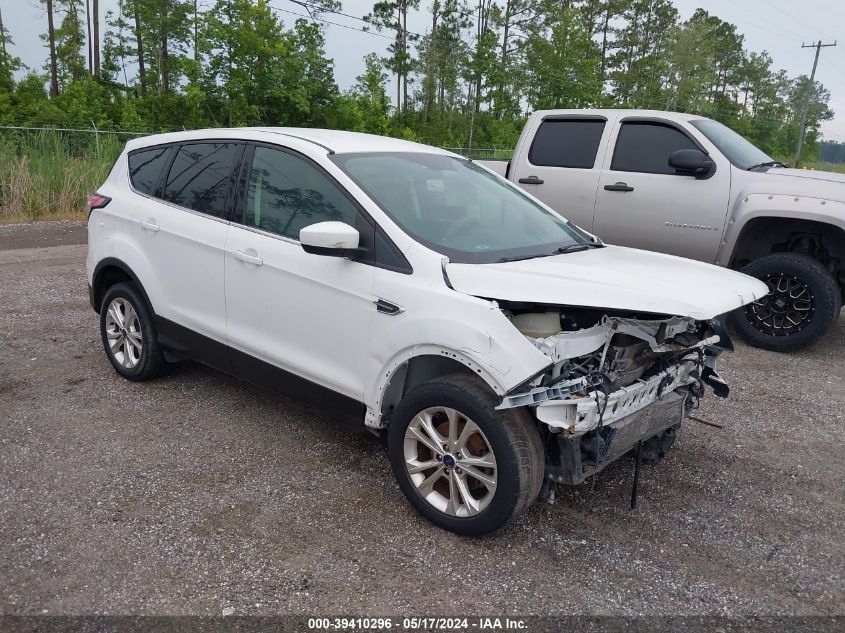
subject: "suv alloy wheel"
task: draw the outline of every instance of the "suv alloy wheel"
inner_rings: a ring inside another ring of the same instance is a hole
[[[460,534],[478,536],[494,532],[516,519],[537,497],[544,477],[544,454],[538,429],[526,412],[520,409],[495,410],[496,399],[477,377],[461,374],[453,374],[434,379],[410,391],[397,406],[388,431],[388,449],[394,473],[405,495],[422,515],[441,527]]]
[[[123,377],[135,381],[144,381],[155,377],[161,373],[165,363],[158,341],[151,311],[142,296],[133,284],[124,282],[110,287],[103,297],[100,308],[100,326],[102,342],[107,356],[114,369]]]

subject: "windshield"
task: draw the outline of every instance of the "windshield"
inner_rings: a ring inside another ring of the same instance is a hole
[[[565,220],[532,201],[518,190],[468,160],[432,153],[383,153],[332,154],[331,159],[348,175],[407,233],[419,242],[457,262],[470,263],[485,263],[550,255],[567,248],[589,243],[588,238]]]
[[[692,120],[691,124],[709,139],[730,161],[734,165],[743,170],[753,166],[774,161],[771,157],[740,135],[721,123],[708,119]]]

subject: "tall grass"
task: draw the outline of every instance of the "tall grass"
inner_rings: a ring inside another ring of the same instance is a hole
[[[51,130],[22,130],[0,129],[0,222],[15,222],[32,220],[82,218],[85,214],[85,200],[104,180],[128,138],[107,133],[96,136],[92,133]]]
[[[829,171],[834,172],[845,173],[845,163],[839,163],[819,162],[817,163],[811,163],[806,165],[808,169],[814,169],[824,171]]]

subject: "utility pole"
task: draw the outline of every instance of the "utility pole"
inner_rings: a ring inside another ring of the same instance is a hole
[[[796,166],[799,164],[801,151],[806,130],[806,123],[809,109],[811,94],[814,88],[814,80],[821,48],[837,46],[837,42],[825,44],[820,40],[818,42],[808,45],[802,43],[802,48],[815,48],[815,55],[812,70],[809,81],[809,85],[802,108],[799,129],[799,134],[794,162]]]
[[[2,54],[2,58],[5,60],[7,52],[6,47],[6,40],[5,29],[3,25],[2,16],[2,12],[0,12],[0,54]]]
[[[47,4],[48,29],[48,33],[50,56],[50,93],[51,97],[55,97],[59,95],[57,68],[57,64],[55,38],[55,32],[53,16],[53,0],[46,0]]]

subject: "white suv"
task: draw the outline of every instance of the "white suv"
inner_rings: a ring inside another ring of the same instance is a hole
[[[544,482],[578,483],[635,447],[646,461],[659,461],[708,383],[722,396],[728,390],[713,369],[716,355],[729,345],[719,316],[767,294],[764,283],[739,273],[680,258],[605,245],[503,179],[461,157],[429,147],[388,138],[325,130],[271,128],[206,130],[153,136],[130,141],[90,205],[87,270],[92,307],[99,312],[103,348],[116,371],[131,381],[155,377],[169,360],[189,358],[363,423],[377,433],[386,431],[389,456],[399,485],[413,505],[432,522],[458,533],[477,535],[493,532],[515,518],[536,499]]]

